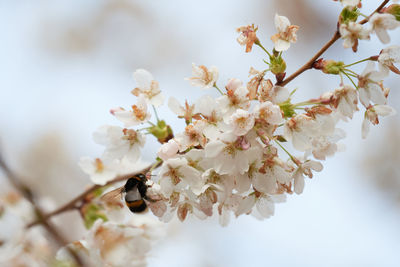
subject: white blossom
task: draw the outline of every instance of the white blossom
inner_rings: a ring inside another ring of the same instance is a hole
[[[253,45],[258,39],[256,35],[256,32],[258,28],[253,25],[255,24],[252,25],[244,26],[237,28],[236,32],[240,33],[239,37],[237,39],[238,43],[243,46],[246,46],[246,48],[245,52],[247,53],[251,51]]]
[[[391,107],[387,105],[377,105],[373,106],[369,106],[366,111],[364,117],[364,119],[362,125],[362,137],[364,140],[367,136],[369,132],[370,124],[376,125],[379,124],[379,120],[378,116],[391,116],[396,114],[396,111]]]
[[[297,41],[297,37],[296,33],[299,28],[299,26],[295,25],[291,25],[291,24],[288,18],[284,16],[280,16],[277,14],[275,14],[275,19],[274,19],[276,30],[277,28],[278,33],[272,36],[271,39],[274,43],[275,50],[280,52],[288,50],[290,47],[290,43],[294,43]]]
[[[137,84],[137,88],[136,88],[131,92],[136,96],[143,96],[146,101],[150,104],[156,107],[158,107],[162,105],[164,101],[164,97],[159,89],[159,85],[157,81],[155,81],[151,73],[143,69],[139,69],[135,71],[133,75],[135,80]]]
[[[359,81],[359,97],[362,104],[366,107],[370,106],[370,101],[376,104],[386,104],[386,98],[383,90],[381,86],[381,82],[386,75],[386,73],[382,71],[376,71],[374,67],[375,63],[370,61],[361,75],[358,77]]]
[[[322,171],[323,167],[321,163],[313,160],[306,160],[302,163],[299,163],[297,168],[294,172],[293,174],[294,184],[294,191],[296,194],[300,194],[303,192],[304,186],[304,175],[309,177],[310,178],[314,177],[312,171],[316,171],[318,172]]]
[[[179,145],[173,138],[166,143],[163,144],[160,148],[157,154],[158,158],[159,157],[164,161],[175,156],[179,150]]]
[[[94,160],[88,157],[82,157],[80,160],[79,164],[81,168],[86,174],[90,175],[92,182],[96,184],[103,185],[107,182],[116,177],[118,170],[118,160],[113,161],[105,163],[99,158],[94,159]]]
[[[241,81],[237,79],[230,79],[227,85],[226,84],[227,93],[217,99],[217,103],[221,111],[222,111],[224,120],[228,123],[231,115],[238,109],[242,109],[247,110],[250,106],[250,101],[248,97],[248,91],[246,87],[244,87]]]
[[[358,106],[358,95],[356,90],[351,86],[347,85],[344,85],[334,91],[330,96],[331,100],[331,106],[332,106],[342,115],[351,119],[353,115],[358,109],[357,104]]]
[[[206,125],[205,121],[199,120],[185,127],[185,131],[182,133],[180,133],[175,136],[175,140],[179,146],[179,151],[184,151],[189,148],[192,147],[199,145],[204,146],[206,143],[206,138],[203,134],[203,131],[206,126]]]
[[[244,135],[253,128],[255,120],[254,121],[254,117],[252,114],[245,110],[239,109],[238,108],[234,114],[233,113],[229,121],[229,123],[233,128],[232,132],[236,135],[240,136]]]
[[[191,191],[197,195],[201,193],[204,183],[201,177],[201,173],[194,168],[188,165],[188,161],[184,158],[171,158],[164,162],[161,167],[160,174],[159,172],[161,189],[164,196],[169,197],[175,191],[181,191],[186,189],[190,187]]]
[[[283,118],[281,110],[279,106],[272,103],[268,101],[258,104],[254,109],[254,114],[257,119],[273,125],[277,125],[282,123],[283,122]]]
[[[132,110],[130,111],[124,110],[126,109],[120,108],[112,109],[111,112],[117,119],[124,123],[125,127],[129,127],[138,125],[146,122],[150,119],[151,115],[147,110],[147,105],[144,97],[140,96],[136,105],[132,105]]]
[[[374,13],[369,20],[369,22],[371,25],[371,29],[375,32],[382,43],[386,44],[390,42],[390,37],[388,33],[387,34],[387,30],[392,30],[400,26],[400,22],[396,20],[396,17],[391,14],[386,13],[384,14],[378,13]]]
[[[106,148],[103,157],[111,159],[120,159],[125,156],[132,161],[136,161],[140,156],[140,148],[144,146],[145,141],[145,137],[141,132],[130,129],[123,128],[116,126],[103,125],[93,134],[93,138],[96,143],[106,146]]]
[[[79,162],[79,165],[84,172],[90,176],[92,182],[99,185],[103,185],[117,176],[125,174],[132,172],[141,170],[148,166],[148,164],[139,160],[134,162],[131,161],[126,158],[121,159],[113,159],[115,160],[97,158],[93,159],[86,157],[82,157]]]
[[[214,85],[218,79],[218,69],[214,66],[210,67],[210,69],[209,69],[203,65],[197,66],[193,63],[192,64],[192,77],[190,78],[186,78],[186,80],[189,80],[192,86],[200,87],[204,89],[208,89],[214,86]]]
[[[242,150],[239,144],[236,143],[237,137],[236,135],[227,133],[222,136],[220,140],[212,141],[208,143],[205,147],[205,155],[207,159],[212,161],[214,166],[215,171],[220,174],[234,174],[238,173],[242,174],[248,170],[249,166],[247,154],[249,154],[249,152]]]
[[[390,46],[382,50],[378,58],[379,65],[382,70],[388,73],[390,69],[391,70],[395,73],[400,74],[400,70],[396,67],[395,67],[394,63],[400,63],[400,46],[394,45],[395,46]]]
[[[356,22],[351,21],[347,24],[344,24],[344,23],[340,25],[339,30],[341,37],[344,41],[343,44],[344,48],[351,48],[355,53],[357,50],[358,44],[358,40],[370,40],[370,35],[369,37],[370,32],[368,29],[362,28],[364,27],[360,24]]]

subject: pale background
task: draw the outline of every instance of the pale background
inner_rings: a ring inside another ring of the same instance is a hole
[[[183,78],[191,76],[191,63],[217,66],[220,71],[219,83],[221,87],[231,76],[246,80],[250,65],[261,70],[263,53],[257,48],[248,55],[236,41],[236,27],[253,23],[259,26],[258,36],[266,47],[272,47],[269,37],[274,34],[273,19],[275,12],[289,17],[292,23],[299,25],[298,41],[284,56],[290,74],[306,61],[330,38],[336,27],[336,20],[341,8],[339,4],[330,0],[318,1],[227,1],[158,1],[109,0],[75,1],[58,0],[14,1],[0,0],[0,136],[1,148],[11,166],[26,177],[34,190],[52,201],[54,206],[60,205],[83,190],[90,180],[76,167],[80,156],[99,156],[103,148],[93,142],[91,134],[99,126],[105,124],[120,125],[108,112],[111,107],[132,105],[136,99],[128,93],[135,85],[131,73],[137,68],[145,68],[153,73],[165,95],[192,101],[206,93],[218,96],[214,91],[205,92],[190,86]],[[340,125],[349,135],[343,140],[347,150],[326,161],[323,172],[308,180],[303,194],[290,196],[287,202],[276,206],[275,216],[262,222],[246,215],[232,221],[228,227],[222,228],[214,218],[207,221],[189,220],[184,223],[174,222],[167,229],[167,236],[153,249],[149,258],[149,266],[398,266],[400,211],[400,135],[399,116],[383,119],[378,127],[373,127],[367,140],[361,140],[362,113],[360,111],[352,122]],[[289,89],[297,88],[298,100],[305,100],[337,87],[338,77],[329,77],[317,71],[308,71],[290,84]],[[340,40],[324,56],[349,63],[377,53],[383,46],[374,36],[370,42],[361,41],[358,55],[342,48]],[[399,110],[399,76],[392,75],[385,84],[392,89],[389,104]],[[80,218],[75,214],[60,216],[77,227],[62,229],[73,238],[79,238],[81,227]],[[164,106],[159,114],[178,130],[184,125]],[[157,150],[158,145],[150,136],[143,156],[150,161]],[[369,14],[381,1],[365,1],[363,12]],[[392,32],[392,44],[399,44],[399,30]]]

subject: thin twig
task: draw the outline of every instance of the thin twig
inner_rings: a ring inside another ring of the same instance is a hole
[[[40,220],[45,221],[52,217],[65,212],[79,208],[78,207],[78,203],[83,201],[89,194],[100,188],[104,186],[106,186],[119,182],[124,181],[128,179],[137,174],[144,173],[146,173],[155,166],[155,168],[159,166],[161,162],[155,162],[155,163],[144,169],[136,172],[118,176],[108,182],[104,185],[103,186],[97,185],[93,185],[77,196],[76,197],[57,209],[49,213],[43,215],[42,219]],[[32,227],[42,222],[39,220],[37,220],[25,226],[28,228]]]
[[[4,160],[0,153],[0,166],[3,170],[8,181],[22,194],[24,198],[30,202],[38,219],[37,220],[37,224],[42,224],[57,244],[62,247],[68,244],[67,240],[62,236],[56,228],[47,221],[47,219],[44,220],[44,213],[41,209],[36,203],[34,195],[30,189],[24,184],[20,180],[15,173],[13,173]],[[66,247],[78,266],[86,266],[82,260],[77,253],[70,248]]]
[[[306,70],[311,69],[314,63],[328,48],[340,38],[340,34],[338,30],[339,29],[337,29],[330,40],[306,63],[291,75],[285,79],[281,82],[280,82],[276,84],[280,86],[284,86],[286,85]],[[390,0],[384,0],[379,7],[366,18],[360,21],[359,23],[361,24],[365,24],[373,14],[380,11],[389,1]]]

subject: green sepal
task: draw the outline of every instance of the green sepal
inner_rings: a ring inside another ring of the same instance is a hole
[[[276,74],[284,73],[286,69],[286,63],[281,56],[282,55],[277,55],[279,56],[271,56],[270,58],[269,67],[270,65],[270,70],[273,74],[278,75]]]
[[[328,60],[325,63],[325,64],[322,71],[325,73],[330,74],[339,75],[340,72],[343,71],[345,65],[344,62],[340,61]]]
[[[359,14],[357,7],[352,7],[348,6],[344,8],[340,14],[339,19],[340,24],[347,24],[352,21],[353,22],[357,21]]]
[[[400,5],[398,4],[393,4],[389,6],[385,9],[385,13],[391,14],[395,17],[397,21],[400,21]]]
[[[278,104],[280,108],[283,112],[284,114],[284,118],[289,118],[294,117],[292,116],[296,114],[294,107],[290,101],[290,99],[289,99],[284,102]]]
[[[164,120],[159,120],[156,125],[153,126],[148,129],[148,132],[157,138],[160,143],[164,143],[173,138],[173,133],[171,128],[169,125],[168,126]]]

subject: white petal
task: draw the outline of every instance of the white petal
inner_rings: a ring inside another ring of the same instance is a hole
[[[272,200],[268,200],[267,198],[261,198],[257,201],[256,206],[256,207],[258,211],[263,217],[267,218],[273,215],[274,213],[274,202],[273,204]]]
[[[376,105],[375,104],[374,109],[378,115],[383,116],[391,116],[396,114],[396,110],[391,107],[387,105]]]
[[[370,106],[369,105],[370,94],[369,91],[368,91],[364,88],[360,87],[359,90],[359,98],[362,104],[366,107]]]
[[[253,184],[256,189],[261,192],[268,193],[274,193],[276,190],[277,186],[276,182],[276,178],[271,175],[265,174],[257,173],[255,177],[253,179]]]
[[[242,199],[235,213],[236,216],[238,216],[242,214],[246,214],[250,212],[252,209],[255,203],[255,194],[251,195]]]
[[[176,98],[172,97],[170,97],[168,101],[168,106],[172,112],[179,116],[183,116],[184,115],[184,111],[179,102]]]
[[[371,101],[375,103],[376,104],[381,104],[381,105],[386,103],[386,97],[384,96],[384,92],[382,91],[380,86],[376,84],[372,83],[368,84],[370,95]]]
[[[151,83],[153,79],[154,81],[152,74],[146,70],[142,69],[137,69],[133,74],[135,81],[136,79],[137,87],[143,90],[149,90],[151,87]]]
[[[275,50],[279,52],[288,50],[290,47],[290,42],[285,40],[279,39],[277,39],[275,43]]]
[[[386,30],[384,28],[378,27],[380,28],[375,28],[375,31],[378,37],[383,44],[386,44],[390,42],[390,37]]]
[[[286,30],[286,28],[290,26],[290,22],[288,18],[284,16],[280,16],[277,14],[275,14],[274,23],[275,21],[275,26],[279,33],[280,32],[285,32]]]
[[[296,171],[295,175],[294,176],[294,192],[297,194],[301,194],[303,192],[305,184],[304,177],[300,171]]]
[[[209,142],[205,147],[205,156],[209,158],[211,158],[215,157],[222,152],[222,151],[226,146],[223,142],[219,141],[212,141],[214,142]]]
[[[157,108],[158,107],[162,105],[163,105],[165,98],[163,94],[159,93],[158,94],[152,97],[149,101],[150,104]]]

